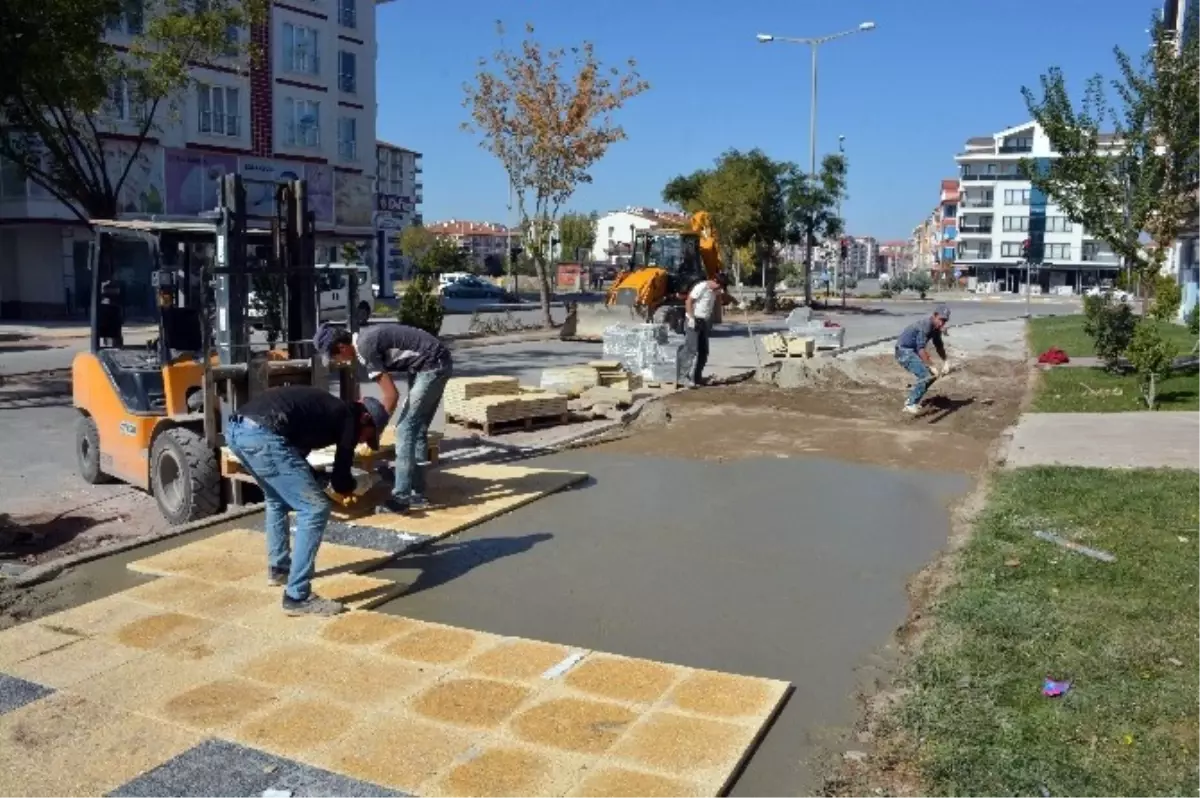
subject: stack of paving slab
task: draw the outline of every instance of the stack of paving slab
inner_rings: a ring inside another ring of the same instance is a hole
[[[763,347],[771,355],[777,357],[812,357],[815,350],[815,340],[810,337],[793,337],[779,333],[771,333],[762,338]]]
[[[636,390],[642,387],[643,381],[640,375],[631,373],[624,368],[619,360],[600,360],[588,362],[588,366],[595,369],[597,373],[599,386],[607,388],[614,388],[624,390]]]
[[[489,427],[494,424],[506,424],[519,421],[554,417],[563,418],[568,413],[567,397],[544,391],[523,389],[516,378],[496,376],[453,378],[448,381],[444,394],[445,412],[449,419]]]
[[[670,336],[664,324],[620,324],[607,328],[603,335],[603,351],[605,359],[618,361],[631,373],[640,375],[644,380],[652,382],[673,382],[677,380],[679,351],[683,343],[683,336]]]
[[[785,322],[788,330],[788,338],[812,338],[816,349],[834,349],[841,348],[844,344],[845,328],[840,326],[834,327],[827,327],[824,321],[811,319],[811,308],[803,307],[792,311]]]

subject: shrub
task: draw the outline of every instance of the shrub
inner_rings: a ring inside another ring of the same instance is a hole
[[[1088,297],[1085,303],[1085,317],[1084,330],[1087,335],[1092,338],[1097,356],[1103,360],[1107,369],[1115,372],[1119,370],[1119,361],[1130,345],[1137,325],[1137,319],[1132,309],[1126,302],[1115,300],[1108,295],[1096,297]]]
[[[1170,375],[1171,367],[1177,352],[1174,346],[1161,335],[1158,318],[1143,318],[1137,325],[1127,349],[1127,355],[1136,371],[1140,390],[1149,410],[1154,410],[1156,406],[1157,383]]]
[[[433,279],[426,275],[418,275],[408,286],[402,298],[398,314],[399,323],[421,329],[434,335],[438,335],[443,321],[444,313],[440,297],[434,289]]]
[[[1186,315],[1185,320],[1188,329],[1192,336],[1200,336],[1200,305],[1193,305]]]
[[[918,293],[921,299],[925,298],[932,285],[932,281],[929,275],[924,272],[914,272],[908,276],[907,285],[908,288]]]
[[[1173,276],[1159,275],[1154,280],[1154,299],[1148,313],[1158,320],[1171,321],[1177,314],[1182,301],[1182,293],[1181,288]]]

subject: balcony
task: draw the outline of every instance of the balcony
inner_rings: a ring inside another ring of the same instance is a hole
[[[1004,154],[1032,153],[1032,145],[1001,145],[998,149],[999,153]]]
[[[999,177],[994,174],[989,175],[985,174],[963,174],[960,179],[964,182],[981,182],[994,181]]]
[[[990,198],[986,199],[964,198],[960,203],[960,208],[992,208],[994,205],[994,199]]]
[[[958,228],[960,234],[990,234],[992,231],[992,225],[988,224],[984,225],[980,224],[960,224]]]
[[[959,249],[957,260],[962,261],[989,260],[993,257],[991,248],[980,248],[978,249]]]
[[[1100,252],[1084,249],[1082,253],[1082,261],[1087,264],[1092,265],[1117,266],[1121,266],[1121,258],[1116,253],[1104,251]]]

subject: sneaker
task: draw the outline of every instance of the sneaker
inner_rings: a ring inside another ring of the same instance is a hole
[[[279,587],[286,586],[289,576],[289,570],[269,568],[268,573],[268,586]]]
[[[915,415],[919,413],[921,409],[919,405],[906,403],[903,408],[903,412],[907,413],[911,415]]]
[[[427,509],[431,503],[424,495],[414,493],[410,496],[409,505],[410,509],[421,510]]]
[[[329,599],[322,598],[310,593],[306,599],[300,600],[293,599],[285,594],[282,600],[282,607],[286,614],[293,617],[305,615],[320,616],[331,616],[339,614],[345,611],[345,607],[342,603]]]
[[[378,514],[405,514],[409,512],[410,508],[410,503],[399,500],[394,497],[389,497],[386,501],[376,506],[375,511]]]

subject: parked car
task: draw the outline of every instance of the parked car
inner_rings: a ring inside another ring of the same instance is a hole
[[[1085,293],[1086,296],[1096,296],[1107,295],[1118,302],[1131,303],[1134,299],[1133,295],[1126,291],[1113,287],[1092,286]]]
[[[471,299],[495,302],[502,302],[507,294],[503,289],[488,281],[473,275],[466,275],[453,281],[439,286],[439,292],[446,299]]]
[[[345,269],[351,264],[334,263],[317,266],[317,279],[319,295],[319,305],[318,316],[320,321],[344,322],[348,320],[348,304],[346,293],[349,283]],[[353,305],[359,324],[367,323],[374,311],[376,287],[372,285],[372,279],[369,267],[365,265],[357,265],[357,300]],[[260,320],[264,309],[256,300],[255,292],[248,293],[249,315],[252,323]]]

